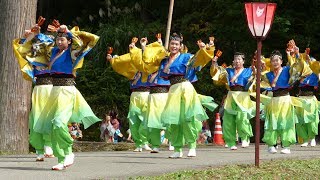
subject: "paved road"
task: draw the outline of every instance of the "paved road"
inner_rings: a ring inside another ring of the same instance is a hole
[[[66,170],[60,171],[53,171],[49,169],[58,162],[56,158],[47,159],[43,162],[35,162],[35,155],[16,155],[0,156],[0,179],[48,179],[104,179],[117,178],[124,179],[129,177],[140,176],[160,175],[160,174],[189,169],[198,169],[229,164],[235,164],[254,163],[254,147],[253,145],[248,148],[235,151],[231,151],[226,148],[215,146],[208,146],[197,149],[197,158],[167,159],[172,152],[162,149],[163,151],[157,154],[152,154],[146,151],[140,153],[136,153],[129,151],[118,151],[86,152],[76,153],[75,164]],[[292,146],[290,155],[279,154],[267,154],[265,145],[260,145],[260,157],[261,161],[284,158],[320,158],[320,146],[303,148],[298,146]],[[187,149],[184,150],[184,157],[187,153]]]

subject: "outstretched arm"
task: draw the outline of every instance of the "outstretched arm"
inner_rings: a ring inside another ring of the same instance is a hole
[[[152,43],[148,45],[144,44],[146,41],[146,37],[145,40],[139,41],[144,43],[141,43],[141,45],[143,50],[140,49],[134,46],[129,46],[130,50],[130,54],[131,56],[132,62],[136,68],[140,71],[144,73],[149,74],[156,72],[159,68],[162,60],[163,59],[167,56],[167,53],[164,47],[160,44],[161,40],[161,39],[156,42]]]
[[[33,68],[33,64],[38,64],[36,65],[42,64],[42,66],[47,66],[50,57],[47,55],[51,53],[51,49],[53,45],[53,39],[45,35],[40,33],[40,26],[43,22],[45,18],[40,17],[38,23],[29,30],[26,30],[23,38],[14,39],[12,43],[13,47],[14,54],[17,59],[24,78],[31,81],[34,80]]]
[[[131,61],[131,57],[129,53],[119,56],[116,56],[112,58],[111,54],[107,54],[107,56],[106,58],[108,62],[110,62],[111,65],[114,71],[123,76],[124,76],[130,80],[132,80],[137,72],[138,71],[132,63]]]
[[[70,31],[72,34],[72,45],[71,49],[72,59],[74,60],[73,67],[73,74],[75,75],[76,70],[82,67],[84,59],[84,55],[85,57],[97,43],[99,39],[99,36],[93,34],[88,32],[82,31],[80,31],[78,26],[73,27]]]
[[[208,62],[214,58],[214,54],[215,48],[213,40],[214,40],[214,37],[210,37],[209,39],[209,43],[206,45],[200,40],[197,41],[197,45],[199,46],[199,50],[198,51],[192,59],[190,63],[194,67],[199,67],[203,68]]]
[[[212,64],[210,68],[210,74],[212,77],[213,82],[218,85],[226,85],[228,89],[228,74],[225,68],[226,66],[227,65],[218,66],[217,62],[218,58],[218,56],[215,56],[212,60]]]

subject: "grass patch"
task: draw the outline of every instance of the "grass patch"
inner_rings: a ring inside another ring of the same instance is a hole
[[[320,179],[320,158],[315,159],[303,159],[295,160],[291,159],[287,160],[275,160],[263,162],[260,164],[260,168],[257,168],[253,165],[230,165],[202,170],[186,170],[154,177],[138,177],[133,179],[154,179],[158,180],[171,179],[260,179]]]

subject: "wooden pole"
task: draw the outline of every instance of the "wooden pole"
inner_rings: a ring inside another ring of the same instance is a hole
[[[256,71],[257,69],[256,76],[256,106],[255,129],[255,166],[259,168],[260,151],[259,152],[260,138],[260,86],[261,68],[261,57],[262,41],[259,37],[257,40],[257,56]]]
[[[165,44],[165,48],[168,49],[169,41],[171,27],[172,17],[173,12],[174,0],[170,0],[170,4],[169,9],[168,18],[166,31]]]

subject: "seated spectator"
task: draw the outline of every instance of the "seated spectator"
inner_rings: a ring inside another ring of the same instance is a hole
[[[101,123],[100,128],[100,133],[101,131],[100,137],[101,141],[104,141],[108,143],[112,143],[113,141],[113,135],[115,132],[114,128],[113,127],[110,122],[111,119],[109,115],[107,114],[106,113],[105,117]]]
[[[74,122],[72,122],[72,123],[68,125],[69,131],[70,134],[73,139],[81,139],[82,137],[82,131],[81,131],[78,123]]]
[[[207,144],[212,142],[212,137],[210,129],[208,124],[207,121],[203,121],[202,124],[203,124],[202,129],[202,130],[199,135],[197,142],[199,144],[203,144],[203,143]]]
[[[116,111],[112,110],[109,113],[110,121],[112,126],[115,131],[113,135],[113,141],[114,143],[121,142],[122,142],[124,137],[123,136],[123,135],[120,130],[120,124],[118,119],[118,115]]]

